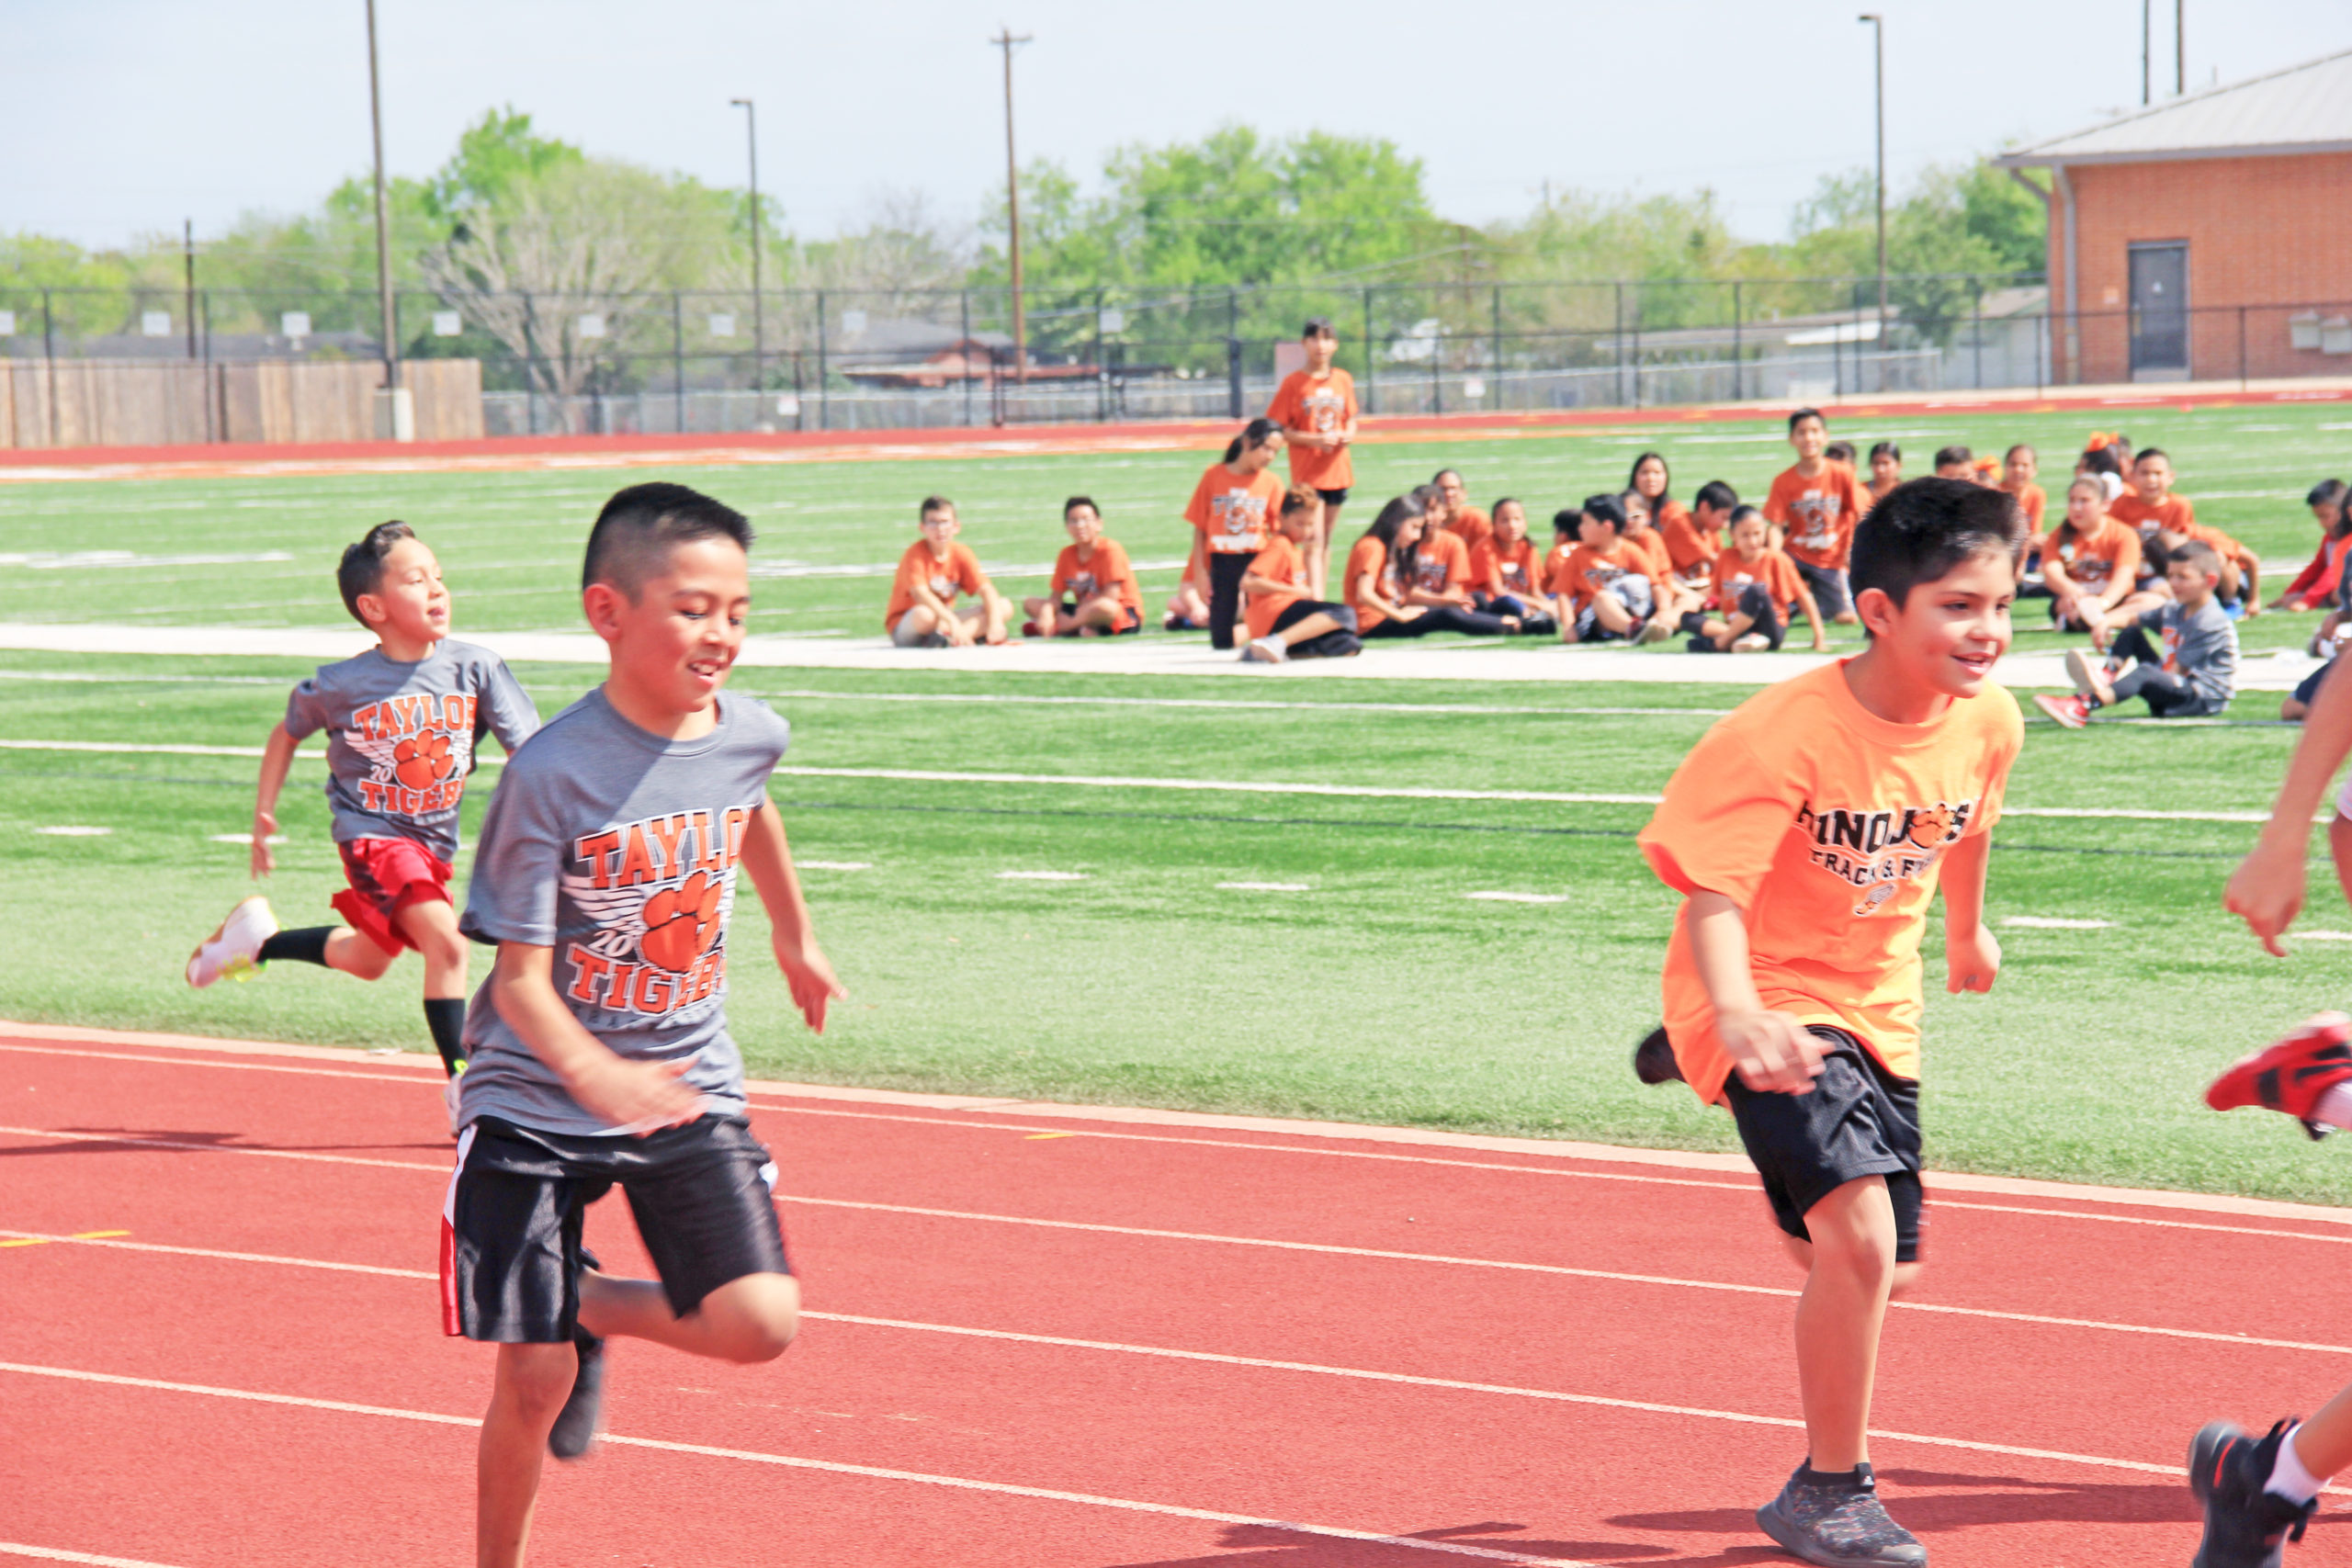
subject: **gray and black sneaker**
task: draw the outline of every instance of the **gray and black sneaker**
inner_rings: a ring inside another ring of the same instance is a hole
[[[606,1368],[605,1341],[575,1325],[572,1336],[578,1357],[578,1368],[572,1388],[549,1431],[548,1444],[550,1454],[560,1461],[575,1461],[583,1457],[593,1446],[601,1426],[601,1403]],[[582,1263],[587,1269],[601,1269],[594,1256],[582,1249]]]
[[[2316,1498],[2301,1505],[2265,1490],[2293,1423],[2280,1420],[2261,1440],[2231,1422],[2211,1422],[2193,1438],[2188,1462],[2188,1485],[2203,1506],[2203,1533],[2191,1568],[2278,1568],[2286,1540],[2300,1540],[2317,1506]]]
[[[1925,1546],[1890,1517],[1877,1496],[1872,1468],[1865,1462],[1849,1474],[1821,1474],[1808,1464],[1800,1466],[1777,1497],[1757,1511],[1758,1525],[1781,1548],[1805,1562],[1827,1568],[1924,1568],[1928,1557]]]

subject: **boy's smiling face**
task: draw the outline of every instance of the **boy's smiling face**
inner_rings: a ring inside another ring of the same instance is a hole
[[[380,575],[375,592],[357,595],[357,602],[367,624],[380,636],[413,643],[433,643],[447,637],[450,624],[450,595],[443,582],[436,558],[422,541],[412,537],[399,540],[382,557]]]
[[[2218,586],[2218,577],[2209,573],[2198,563],[2177,556],[2166,564],[2165,580],[2175,598],[2185,608],[2194,610],[2201,607],[2211,597]]]
[[[2012,561],[2005,552],[1988,551],[1967,557],[1939,579],[1916,583],[1899,607],[1883,590],[1864,589],[1856,606],[1871,634],[1873,649],[1906,678],[1952,698],[1973,697],[1984,688],[1995,663],[2012,643],[2011,606],[2016,593]]]
[[[1101,516],[1090,506],[1079,506],[1069,509],[1065,517],[1066,527],[1073,542],[1082,548],[1091,547],[1102,535]]]
[[[1826,425],[1819,418],[1808,418],[1798,422],[1791,428],[1788,439],[1801,459],[1809,461],[1821,456],[1827,443]]]
[[[2160,455],[2139,460],[2132,468],[2133,483],[2143,501],[2153,503],[2160,501],[2168,491],[2173,476],[2167,460]]]
[[[711,705],[742,648],[750,604],[747,554],[731,538],[708,537],[672,545],[659,570],[643,581],[634,600],[613,583],[599,581],[586,589],[583,606],[593,628],[608,643],[614,672],[634,692],[676,715],[700,711]]]

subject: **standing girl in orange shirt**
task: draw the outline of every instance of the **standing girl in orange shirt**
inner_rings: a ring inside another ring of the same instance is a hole
[[[1208,583],[1208,621],[1213,647],[1223,651],[1234,648],[1234,625],[1238,614],[1241,581],[1251,559],[1264,548],[1279,518],[1284,486],[1269,469],[1284,446],[1283,429],[1271,418],[1252,420],[1228,446],[1222,459],[1204,471],[1182,515],[1196,532],[1185,578]]]
[[[1331,541],[1353,479],[1350,446],[1355,436],[1359,410],[1350,373],[1333,365],[1338,339],[1329,319],[1318,316],[1306,321],[1301,338],[1307,367],[1284,378],[1266,414],[1283,428],[1289,446],[1293,483],[1316,490],[1322,508],[1304,551],[1311,594],[1319,599],[1325,593]]]

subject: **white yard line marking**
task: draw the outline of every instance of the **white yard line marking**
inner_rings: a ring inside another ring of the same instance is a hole
[[[164,1565],[137,1560],[33,1546],[22,1543],[0,1542],[0,1554],[40,1560],[88,1565],[92,1568],[168,1568]]]
[[[794,863],[797,868],[837,872],[860,872],[873,869],[873,863],[858,861],[843,862],[799,859],[796,858]]]
[[[996,874],[997,879],[1055,882],[1071,882],[1089,879],[1091,874],[1048,870],[1005,870]]]
[[[1574,805],[1656,806],[1663,797],[1651,794],[1447,789],[1283,782],[897,769],[780,766],[775,776],[955,784],[978,784],[1382,799],[1441,800]],[[2250,810],[2212,812],[2083,807],[2004,807],[2003,817],[2261,824],[2268,819],[2266,812]],[[259,758],[262,748],[0,739],[0,750],[172,754]],[[482,753],[476,758],[479,766],[501,766],[502,759]],[[297,761],[323,760],[323,753],[296,753]]]
[[[1218,882],[1216,886],[1218,890],[1254,892],[1305,892],[1312,890],[1310,885],[1292,883],[1252,881]]]
[[[1566,896],[1505,891],[1489,890],[1470,892],[1464,895],[1466,899],[1529,904],[1563,904],[1568,901]]]
[[[2352,942],[2352,932],[2325,930],[2290,930],[2289,937],[2322,942]]]
[[[78,825],[39,826],[31,830],[38,836],[77,837],[99,837],[111,835],[113,830],[110,827]]]
[[[854,702],[1005,705],[1126,707],[1242,711],[1321,711],[1451,716],[1692,716],[1711,719],[1727,715],[1731,709],[1694,707],[1575,706],[1553,707],[1438,704],[1196,699],[989,694],[826,692],[803,688],[763,691],[747,690],[746,694],[773,699]]]
[[[250,832],[207,835],[209,841],[251,847],[253,837]],[[266,840],[271,845],[282,844],[288,841],[285,834],[269,834]]]
[[[2008,928],[2086,931],[2090,930],[2111,929],[2116,923],[2106,919],[2073,919],[2020,915],[2005,917],[1998,923]]]
[[[1324,1526],[1047,1488],[607,1433],[599,1441],[616,1446],[894,1482],[927,1485],[1229,1525],[1237,1525],[1545,1568],[1596,1568],[1575,1560],[1331,1526]],[[460,1416],[14,1362],[0,1362],[0,1372],[470,1429],[480,1427],[479,1416]],[[2111,1467],[2142,1468],[2130,1461],[2091,1459],[2085,1462]],[[1773,1424],[1787,1424],[1776,1418],[1757,1418]],[[1993,1450],[2026,1454],[2028,1450]]]
[[[88,550],[69,552],[0,552],[0,568],[17,568],[35,570],[75,570],[193,565],[238,565],[293,561],[291,552],[277,550],[252,553],[148,555],[120,550]]]
[[[47,682],[130,684],[150,683],[167,684],[254,684],[284,687],[291,683],[286,679],[266,676],[200,676],[159,674],[139,675],[40,671],[0,670],[0,680],[17,680]]]

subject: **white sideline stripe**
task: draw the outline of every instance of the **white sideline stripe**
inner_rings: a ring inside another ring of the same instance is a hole
[[[37,827],[31,830],[38,836],[79,837],[96,837],[111,835],[114,830],[111,827],[81,825],[59,825]]]
[[[1747,1172],[1744,1157],[1593,1145],[1548,1145],[1543,1140],[1494,1138],[1380,1126],[1283,1122],[1272,1119],[945,1096],[753,1081],[750,1092],[924,1106],[945,1111],[1080,1118],[1460,1147],[1535,1158],[1566,1158]],[[2100,1188],[1929,1171],[1937,1205],[2073,1220],[2351,1245],[2352,1236],[1972,1201],[1945,1195],[1953,1191],[1985,1191],[2141,1207],[2171,1208],[2295,1222],[2352,1224],[2352,1212],[2275,1201],[2143,1190]],[[1073,1136],[1450,1167],[1518,1174],[1753,1192],[1749,1183],[1293,1145],[1116,1132],[1089,1128]],[[380,1073],[0,1043],[0,1051],[402,1083],[410,1080]],[[767,1112],[895,1122],[978,1131],[1037,1132],[1069,1130],[1022,1123],[748,1100],[752,1109]],[[95,1032],[178,1048],[355,1060],[378,1052],[117,1032]],[[0,1021],[0,1027],[55,1039],[81,1039],[94,1032]],[[424,1077],[437,1071],[437,1062],[418,1053],[391,1052],[392,1063]],[[97,1140],[224,1152],[220,1145],[171,1144],[136,1135]],[[44,1130],[0,1127],[6,1133],[82,1141],[94,1140]],[[397,1162],[353,1160],[402,1168],[442,1169]],[[287,1153],[231,1147],[225,1152]]]
[[[1502,790],[1460,790],[1280,782],[892,769],[781,766],[773,771],[778,776],[960,784],[982,784],[1384,799],[1444,800],[1577,805],[1657,806],[1659,795]],[[2264,811],[2197,811],[2085,807],[2004,807],[2003,817],[2262,824],[2269,818]],[[0,750],[174,754],[259,758],[262,748],[0,739]],[[503,765],[503,759],[485,754],[476,756],[480,766]],[[297,760],[323,760],[323,753],[296,753]]]
[[[2115,925],[2114,921],[2097,919],[2075,919],[2020,915],[2003,918],[1999,923],[2007,928],[2083,931],[2110,929]]]
[[[1312,890],[1310,885],[1304,884],[1254,881],[1218,882],[1215,886],[1219,890],[1255,892],[1304,892]]]
[[[42,1560],[91,1565],[95,1568],[167,1568],[167,1566],[143,1561],[31,1546],[24,1543],[0,1542],[0,1554]]]
[[[859,861],[844,861],[808,860],[795,858],[795,868],[838,872],[859,872],[873,869],[873,863]]]
[[[1575,706],[1555,707],[1439,704],[1197,699],[992,694],[829,692],[805,689],[746,690],[745,694],[773,699],[892,703],[928,703],[1001,705],[1090,706],[1256,711],[1322,711],[1436,716],[1668,716],[1721,717],[1734,710],[1719,708],[1657,706]]]
[[[606,1433],[598,1439],[611,1445],[888,1481],[907,1483],[1224,1524],[1278,1529],[1305,1535],[1412,1549],[1541,1568],[1598,1568],[1577,1560],[1521,1553],[1491,1548],[1073,1492],[793,1456]],[[481,1417],[408,1410],[345,1402],[2,1361],[1,1372],[476,1429]],[[2093,1463],[2137,1469],[2131,1461],[2093,1460]],[[2170,1472],[2175,1467],[2149,1467]]]
[[[1302,1242],[820,1198],[778,1192],[775,1201],[809,1206],[1218,1245],[1536,1274],[1735,1294],[1793,1298],[1800,1293],[1791,1289],[1519,1261],[1475,1258]],[[1894,1302],[1890,1310],[1928,1312],[1940,1314],[2237,1345],[2250,1345],[2350,1356],[2352,1348],[2220,1333],[1941,1304]],[[299,1160],[427,1171],[446,1179],[447,1167],[307,1152],[268,1150],[131,1136],[92,1135],[1,1126],[0,1134],[40,1137],[65,1143],[159,1147],[202,1152],[258,1155]],[[147,1249],[152,1244],[123,1244],[127,1250]],[[255,1257],[256,1260],[297,1263],[300,1260]],[[2348,1238],[2297,1236],[2301,1239],[2340,1241]],[[2267,1235],[2289,1234],[2259,1231],[2232,1233]]]
[[[1566,896],[1495,890],[1467,892],[1464,897],[1471,900],[1544,905],[1562,904],[1568,902]]]
[[[1051,870],[1004,870],[996,874],[997,879],[1057,882],[1070,882],[1090,879],[1091,874]]]

